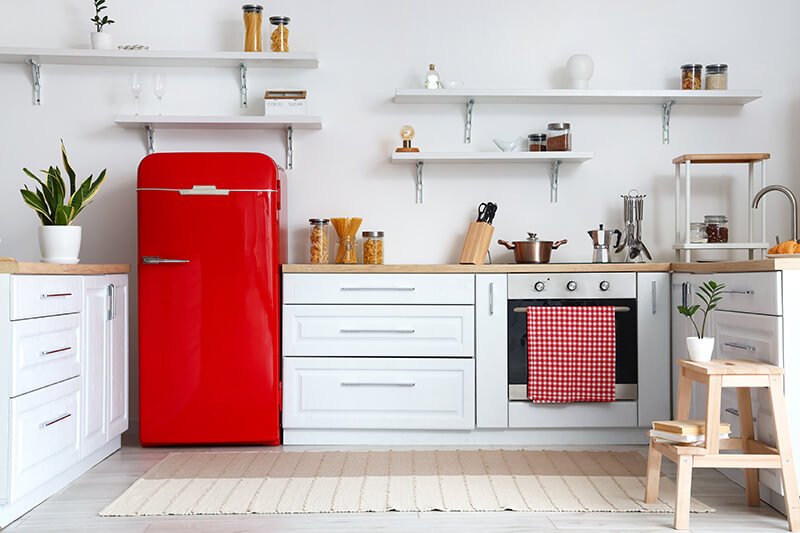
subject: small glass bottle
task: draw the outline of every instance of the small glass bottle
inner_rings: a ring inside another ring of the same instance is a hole
[[[361,233],[363,238],[362,247],[362,264],[384,264],[384,232],[380,231],[365,231]]]
[[[707,243],[727,243],[729,236],[728,226],[727,228],[728,218],[724,215],[705,215],[704,220],[706,227]]]
[[[248,4],[243,6],[242,5],[244,24],[244,51],[249,52],[262,52],[262,19],[263,7],[260,5]]]
[[[571,136],[571,127],[570,123],[550,123],[547,125],[546,146],[548,152],[559,151],[572,151]]]
[[[681,90],[700,90],[702,87],[702,72],[703,66],[699,64],[685,64],[681,66]]]
[[[547,135],[542,133],[528,134],[528,148],[530,152],[538,152],[547,151]]]
[[[272,52],[289,52],[289,34],[288,25],[290,21],[290,17],[280,16],[274,16],[269,19],[272,26],[276,27],[272,30],[271,37],[271,46],[270,48]]]
[[[309,220],[310,227],[309,231],[310,245],[310,264],[329,264],[329,219],[321,219],[313,218]]]
[[[429,64],[429,69],[426,75],[426,79],[424,85],[425,89],[439,89],[443,87],[438,73],[435,68],[435,64]]]
[[[708,243],[708,237],[706,233],[706,224],[703,222],[692,222],[690,225],[690,243]]]
[[[728,86],[728,66],[725,64],[712,64],[705,67],[706,74],[705,79],[705,90],[727,90]]]

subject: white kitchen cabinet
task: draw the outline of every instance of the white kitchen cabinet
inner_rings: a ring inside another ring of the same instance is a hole
[[[475,288],[476,301],[475,308],[475,358],[476,374],[481,377],[476,381],[476,428],[507,428],[509,424],[507,336],[508,327],[507,318],[508,309],[507,294],[507,274],[480,274],[476,275]]]
[[[109,439],[119,435],[128,429],[129,421],[129,315],[129,292],[128,279],[126,275],[112,275],[107,277],[111,290],[111,315],[108,321],[108,334],[109,338],[107,355],[108,365],[108,373],[106,378],[109,386],[108,393],[108,425]]]
[[[653,420],[661,420],[670,418],[670,372],[671,360],[669,350],[670,288],[670,277],[668,273],[637,273],[638,372],[638,426],[649,428]]]

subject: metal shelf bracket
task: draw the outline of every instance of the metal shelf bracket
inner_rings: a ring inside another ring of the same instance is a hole
[[[293,139],[293,126],[288,126],[286,131],[287,139],[287,143],[286,162],[287,170],[293,169],[294,156]]]
[[[152,155],[155,151],[154,139],[155,131],[153,127],[149,124],[145,126],[147,153]]]
[[[550,168],[550,199],[551,203],[558,203],[558,186],[559,172],[562,162],[561,160],[551,161]]]
[[[247,76],[247,67],[245,63],[240,63],[240,108],[248,108],[248,99]]]
[[[28,62],[31,66],[32,71],[33,91],[33,105],[41,105],[41,67],[40,63],[32,59],[28,59],[27,63]]]
[[[423,173],[424,161],[417,161],[416,166],[417,173],[416,194],[416,204],[423,204]]]
[[[473,111],[475,100],[470,98],[466,104],[465,132],[465,136],[464,141],[465,144],[471,144],[472,138],[472,133]]]
[[[662,143],[666,145],[670,143],[670,124],[671,112],[672,108],[675,103],[675,100],[669,100],[662,105],[663,112],[662,119]]]

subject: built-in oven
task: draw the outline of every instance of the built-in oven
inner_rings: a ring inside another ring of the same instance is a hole
[[[616,361],[616,401],[638,400],[637,305],[636,296],[637,286],[635,273],[551,273],[547,274],[510,274],[508,280],[508,369],[509,401],[527,401],[528,361],[527,338],[527,306],[615,306]]]

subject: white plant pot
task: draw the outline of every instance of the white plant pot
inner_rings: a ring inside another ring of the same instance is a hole
[[[69,264],[77,264],[79,261],[79,254],[82,234],[80,226],[39,226],[39,241],[41,257],[42,262],[48,263]]]
[[[714,346],[715,339],[707,337],[702,338],[694,337],[687,337],[686,341],[690,360],[697,362],[708,362],[711,360]]]
[[[594,71],[594,63],[592,59],[589,55],[582,54],[578,54],[570,57],[567,63],[566,67],[570,82],[570,89],[587,89],[589,86],[589,81],[593,75]]]
[[[92,48],[96,50],[108,50],[113,48],[112,37],[110,33],[100,32],[91,32],[90,36]]]

